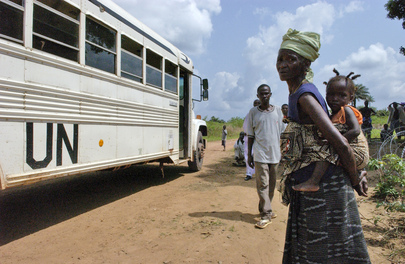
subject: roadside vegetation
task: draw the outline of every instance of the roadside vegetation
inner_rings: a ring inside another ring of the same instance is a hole
[[[206,117],[202,118],[207,122],[208,130],[208,136],[206,139],[209,141],[216,141],[221,140],[222,133],[222,129],[223,125],[226,125],[228,134],[228,139],[236,139],[239,137],[239,133],[243,130],[243,126],[244,118],[238,117],[233,117],[227,121],[214,116],[210,118]],[[373,129],[371,135],[372,139],[378,139],[379,141],[380,135],[380,131],[385,123],[387,123],[388,119],[389,112],[386,110],[378,110],[374,109],[377,115],[373,115],[372,118]]]

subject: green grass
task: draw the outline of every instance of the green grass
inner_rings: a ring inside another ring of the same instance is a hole
[[[209,141],[216,141],[221,140],[222,136],[222,131],[223,125],[226,125],[226,130],[227,128],[228,135],[227,139],[235,139],[239,137],[239,133],[243,131],[243,123],[244,119],[238,117],[234,117],[227,122],[225,123],[221,123],[213,121],[207,121],[208,132],[208,136],[206,139]]]
[[[383,127],[383,125],[387,123],[388,119],[388,116],[372,116],[371,120],[372,118],[373,129],[371,133],[371,138],[374,139],[380,139],[380,132]]]
[[[243,130],[243,123],[244,119],[239,117],[232,117],[228,122],[222,123],[214,121],[207,121],[208,132],[208,136],[206,137],[207,141],[216,141],[221,140],[222,134],[222,129],[223,125],[226,125],[228,134],[228,139],[236,139],[239,137],[239,133]],[[388,120],[388,116],[372,116],[373,129],[371,133],[371,139],[380,139],[380,131],[383,127],[383,126]]]

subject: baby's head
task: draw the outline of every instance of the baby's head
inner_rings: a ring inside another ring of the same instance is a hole
[[[352,72],[346,76],[340,75],[336,69],[332,69],[336,74],[336,76],[330,79],[328,83],[326,83],[327,87],[326,88],[326,100],[333,113],[338,112],[342,106],[349,105],[353,101],[356,90],[356,86],[354,84],[353,80],[361,75],[357,75],[351,76],[355,73]]]

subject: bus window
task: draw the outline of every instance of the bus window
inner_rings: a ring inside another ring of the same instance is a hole
[[[146,83],[157,87],[162,88],[162,57],[159,55],[155,53],[150,50],[147,50],[146,53]]]
[[[142,55],[143,47],[139,44],[122,34],[121,43],[121,49],[122,47],[121,56],[121,76],[127,78],[137,81],[142,83],[142,62],[143,64]]]
[[[177,94],[177,65],[174,64],[167,60],[165,60],[165,90],[168,91],[172,92]]]
[[[116,33],[115,31],[104,26],[87,17],[86,22],[86,43],[85,60],[85,64],[111,73],[115,73],[116,41]]]
[[[49,1],[41,0],[35,2],[34,6],[33,21],[33,47],[40,50],[75,61],[78,61],[79,47],[79,18],[80,10],[62,1]]]
[[[17,42],[23,45],[23,15],[24,9],[22,5],[22,0],[12,0],[11,3],[0,2],[0,14],[1,20],[0,33],[0,37]]]

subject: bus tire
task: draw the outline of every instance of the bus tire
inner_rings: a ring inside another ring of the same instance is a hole
[[[190,170],[195,172],[201,170],[202,168],[203,161],[204,155],[204,146],[203,137],[201,131],[198,132],[197,141],[197,148],[194,152],[193,150],[193,161],[188,161],[188,165],[190,169]]]

